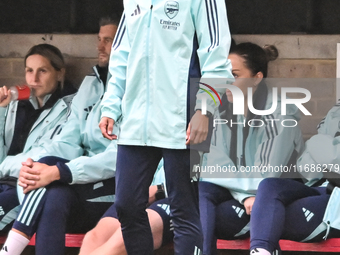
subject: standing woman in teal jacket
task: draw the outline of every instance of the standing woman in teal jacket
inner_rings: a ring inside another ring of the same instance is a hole
[[[6,233],[10,228],[11,224],[16,217],[18,210],[19,203],[16,191],[16,182],[21,166],[21,162],[24,162],[27,158],[39,153],[50,144],[58,128],[66,120],[68,109],[74,93],[76,90],[71,86],[64,86],[65,65],[63,57],[59,49],[54,46],[47,44],[34,45],[25,56],[25,74],[26,82],[31,90],[31,97],[29,100],[15,101],[11,101],[11,92],[6,86],[0,87],[0,199],[0,232]]]
[[[267,75],[268,61],[276,59],[278,54],[276,46],[266,46],[264,49],[254,43],[241,43],[231,48],[229,56],[232,66],[232,70],[235,81],[233,85],[242,90],[245,102],[244,115],[233,115],[233,103],[235,103],[233,95],[228,88],[222,99],[222,104],[214,115],[214,119],[228,120],[228,124],[216,125],[214,129],[209,153],[204,156],[202,169],[217,165],[232,170],[220,176],[209,174],[209,176],[203,174],[199,185],[199,195],[200,215],[203,233],[203,255],[217,254],[216,245],[216,239],[237,239],[249,236],[249,221],[258,185],[262,179],[280,174],[276,173],[260,172],[267,166],[285,166],[291,164],[302,151],[304,146],[301,132],[299,127],[285,127],[281,125],[282,121],[291,119],[297,122],[300,118],[297,106],[287,105],[287,115],[281,115],[280,100],[273,114],[261,115],[254,115],[248,108],[248,97],[252,97],[254,109],[265,110],[271,109],[273,102],[273,96],[264,79]],[[258,172],[244,171],[250,169],[258,169]],[[252,87],[252,95],[248,89]]]
[[[199,108],[202,104],[198,97],[199,83],[193,85],[190,78],[208,79],[217,83],[231,79],[231,68],[227,57],[231,41],[224,0],[193,0],[179,1],[157,0],[139,0],[137,1],[124,1],[124,11],[111,52],[109,70],[112,75],[102,102],[100,127],[104,136],[111,140],[118,139],[116,174],[116,207],[126,248],[128,254],[153,254],[153,238],[146,211],[150,185],[159,162],[163,157],[166,183],[170,204],[171,216],[174,229],[174,253],[181,255],[201,254],[202,239],[197,199],[195,190],[191,181],[191,161],[189,146],[198,145],[208,140],[209,117],[202,114]],[[120,120],[119,135],[112,130],[113,124]],[[207,111],[213,113],[214,102],[207,102]],[[198,111],[193,113],[194,105]]]

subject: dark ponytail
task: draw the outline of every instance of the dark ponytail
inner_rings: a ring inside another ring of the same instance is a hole
[[[273,45],[266,45],[262,48],[254,43],[247,42],[245,43],[241,43],[234,46],[230,49],[230,54],[236,54],[243,58],[247,67],[251,71],[253,75],[257,74],[258,72],[262,72],[265,79],[267,77],[268,67],[268,62],[277,59],[278,55],[278,49]]]

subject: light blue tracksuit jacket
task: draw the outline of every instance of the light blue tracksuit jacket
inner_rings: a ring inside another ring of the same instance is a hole
[[[340,104],[337,104],[332,108],[318,126],[318,134],[309,139],[306,143],[306,149],[299,159],[297,164],[301,171],[308,181],[305,185],[312,185],[318,180],[323,177],[323,171],[327,169],[340,175]],[[322,224],[309,236],[310,239],[325,228],[328,229],[324,238],[325,240],[328,235],[330,227],[340,230],[340,188],[336,186],[333,190],[325,211]],[[327,185],[327,181],[326,183],[323,185]]]
[[[176,149],[185,149],[186,131],[188,116],[188,84],[191,68],[197,64],[202,78],[232,78],[230,62],[228,56],[231,40],[226,15],[226,10],[224,0],[184,0],[176,1],[154,0],[145,0],[138,3],[134,1],[124,1],[125,10],[112,49],[109,68],[112,77],[109,82],[102,104],[102,116],[109,117],[116,121],[121,118],[120,133],[118,143],[126,145],[142,145]],[[213,112],[214,103],[208,102],[207,110]],[[223,8],[216,8],[216,3]],[[194,56],[199,56],[195,60]]]
[[[71,105],[71,113],[67,121],[51,145],[43,152],[35,156],[33,159],[37,160],[45,156],[55,156],[71,160],[67,164],[72,176],[72,180],[71,184],[75,184],[90,183],[114,177],[115,173],[116,145],[116,141],[111,141],[103,137],[98,125],[100,120],[100,102],[103,95],[105,88],[98,74],[96,67],[93,67],[94,74],[85,77],[79,89],[77,94],[74,98]]]
[[[7,107],[0,107],[0,174],[0,178],[7,176],[18,177],[22,162],[25,162],[28,157],[33,157],[48,147],[51,143],[61,125],[66,121],[72,98],[73,98],[74,94],[59,99],[52,108],[44,110],[32,127],[26,142],[23,152],[17,155],[9,156],[7,154],[13,139],[18,101],[11,102]],[[31,99],[32,104],[37,108],[37,103],[35,99]],[[48,94],[45,101],[49,98]]]
[[[250,126],[248,137],[246,138],[245,147],[243,153],[243,132],[245,117],[239,115],[237,121],[237,165],[234,164],[230,157],[230,149],[231,131],[230,127],[225,124],[217,125],[214,128],[210,152],[204,155],[201,181],[210,182],[228,189],[233,197],[241,203],[248,197],[255,195],[259,184],[264,178],[271,177],[279,177],[283,171],[274,172],[264,171],[251,172],[250,169],[262,169],[269,166],[286,166],[295,151],[296,157],[303,152],[304,144],[302,134],[299,126],[291,127],[284,127],[281,121],[291,119],[297,122],[300,118],[299,109],[294,105],[287,105],[287,115],[281,115],[281,103],[279,101],[275,112],[269,115],[263,115],[258,119],[264,122],[253,121]],[[211,166],[215,166],[215,170],[217,165],[221,167],[233,167],[238,171],[223,172],[216,177],[216,172],[212,174],[207,171]],[[272,105],[272,93],[269,91],[264,109],[270,109]],[[216,111],[214,118],[221,119],[220,112]],[[293,126],[295,122],[291,121],[283,124]],[[245,158],[245,163],[240,163],[243,158]],[[263,123],[262,127],[251,127],[260,125]],[[243,168],[241,171],[241,164]],[[248,125],[246,121],[245,125]]]

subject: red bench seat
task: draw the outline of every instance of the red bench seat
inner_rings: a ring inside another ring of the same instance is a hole
[[[317,243],[303,243],[286,240],[280,240],[280,246],[283,251],[299,251],[322,252],[340,252],[340,238],[333,238]],[[217,240],[217,248],[220,250],[249,250],[250,245],[249,242],[249,238],[244,240]],[[84,239],[84,234],[66,234],[66,238],[65,247],[80,247],[82,243],[83,237]],[[2,244],[6,241],[6,236],[0,236],[0,244]],[[35,237],[34,235],[29,244],[30,245],[35,245]],[[172,249],[172,245],[170,245]]]

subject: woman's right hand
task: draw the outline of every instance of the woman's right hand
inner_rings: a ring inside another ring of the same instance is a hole
[[[253,205],[255,201],[255,196],[251,196],[253,197],[249,197],[244,200],[244,206],[246,210],[246,214],[249,215],[251,215]]]
[[[0,86],[0,107],[5,107],[10,103],[11,99],[11,95],[10,91],[6,86],[2,86],[1,88]]]
[[[103,137],[104,137],[110,140],[114,140],[117,139],[117,135],[113,134],[112,135],[113,129],[115,122],[113,119],[106,117],[102,117],[100,123],[99,122],[99,127],[102,133]]]

